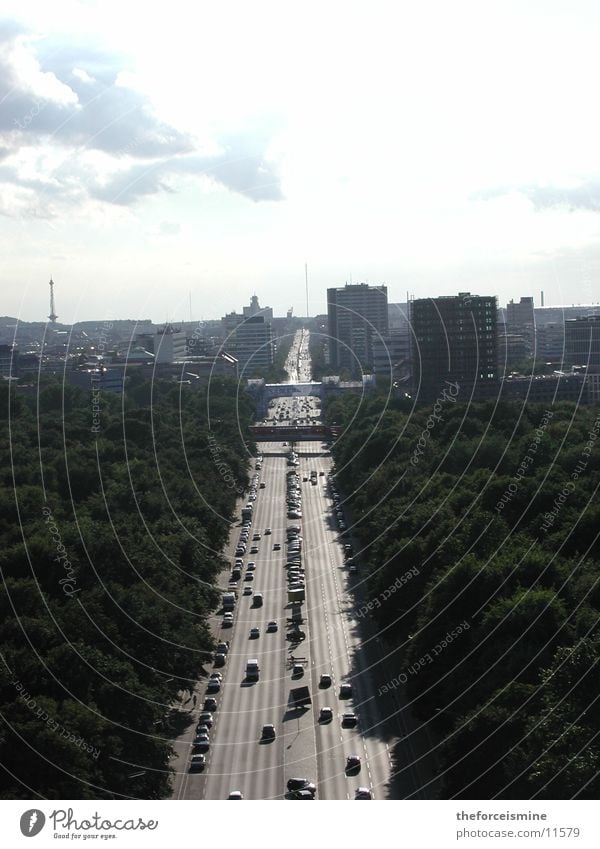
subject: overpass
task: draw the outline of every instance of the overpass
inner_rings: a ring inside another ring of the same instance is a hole
[[[258,380],[248,380],[247,389],[251,394],[259,394],[262,400],[267,403],[271,400],[278,397],[309,396],[321,397],[323,388],[322,382],[290,383],[283,383],[269,384],[257,379]]]
[[[246,390],[253,398],[256,404],[258,413],[262,418],[266,414],[270,401],[279,397],[313,396],[325,399],[330,396],[349,391],[357,393],[368,391],[375,387],[375,375],[363,375],[361,381],[340,381],[339,376],[326,376],[319,382],[278,383],[268,384],[262,379],[248,379]]]
[[[283,441],[294,442],[300,440],[329,440],[332,436],[332,429],[326,425],[320,423],[311,425],[255,425],[250,427],[250,432],[255,441]]]

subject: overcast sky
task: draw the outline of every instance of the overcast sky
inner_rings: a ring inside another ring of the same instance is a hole
[[[0,32],[0,314],[41,321],[48,313],[48,278],[53,275],[60,321],[117,318],[189,319],[191,291],[193,319],[216,318],[247,303],[253,291],[278,314],[305,314],[304,263],[309,263],[310,314],[325,311],[326,287],[352,282],[388,283],[390,301],[466,291],[498,295],[501,303],[544,290],[546,305],[600,301],[600,113],[597,90],[600,77],[600,5],[594,0],[410,2],[179,2],[141,4],[110,0],[57,0],[42,3],[4,0]]]

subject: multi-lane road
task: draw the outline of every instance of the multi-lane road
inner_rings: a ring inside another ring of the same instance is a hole
[[[295,443],[302,508],[302,519],[287,518],[286,483],[290,446],[283,442],[261,443],[261,469],[252,469],[258,478],[249,538],[231,628],[223,625],[221,612],[212,621],[216,639],[230,641],[220,692],[213,694],[217,701],[204,770],[196,772],[189,771],[196,721],[203,706],[206,684],[199,682],[193,723],[175,745],[173,797],[183,799],[227,799],[231,791],[240,791],[245,799],[284,799],[289,778],[305,777],[317,786],[316,799],[354,799],[357,788],[368,788],[373,799],[423,797],[422,776],[411,742],[398,742],[406,733],[406,716],[395,695],[393,704],[377,697],[379,683],[389,675],[376,635],[369,634],[367,623],[356,616],[361,592],[361,571],[351,573],[343,547],[351,538],[341,535],[331,484],[332,462],[328,449],[319,441]],[[301,525],[302,561],[305,571],[306,599],[302,606],[304,640],[294,646],[287,637],[292,631],[286,564],[286,533],[289,525]],[[297,397],[274,400],[272,410],[286,422],[302,418],[319,419],[319,401],[314,398]],[[287,361],[291,378],[305,381],[309,367],[307,331],[298,331]],[[293,705],[292,689],[306,685],[312,702],[300,710]],[[232,566],[242,526],[241,520],[232,530],[227,555]],[[260,676],[257,682],[246,681],[246,663],[255,657],[260,663]],[[346,774],[346,759],[350,754],[360,757],[360,771]],[[291,677],[290,656],[301,659],[302,675]],[[275,740],[261,740],[262,727],[270,723],[275,727]],[[340,698],[340,684],[351,683],[351,697]],[[343,713],[356,713],[356,724],[342,722]],[[321,719],[322,708],[331,708],[332,717],[328,722]],[[320,675],[331,675],[331,686],[321,686]],[[263,593],[262,607],[253,602],[256,592]],[[250,561],[255,562],[253,581],[248,580]],[[229,575],[224,572],[221,584],[227,590]],[[277,621],[277,630],[267,631],[268,622]],[[259,628],[259,637],[250,637],[250,628]],[[398,769],[398,754],[408,762]],[[245,586],[252,587],[252,595],[242,594]]]
[[[303,514],[301,521],[287,519],[286,497],[287,449],[282,443],[263,443],[260,483],[255,503],[248,552],[255,532],[261,533],[258,553],[244,555],[245,567],[250,560],[256,562],[252,591],[263,593],[263,607],[254,607],[253,597],[242,594],[247,569],[243,570],[232,627],[222,628],[220,614],[214,621],[216,637],[231,641],[230,646],[210,735],[211,740],[204,772],[188,772],[190,747],[194,729],[178,745],[179,756],[176,761],[175,797],[191,799],[226,799],[231,791],[240,790],[246,799],[282,799],[289,777],[306,777],[315,782],[319,799],[353,799],[358,786],[370,788],[374,799],[389,798],[391,766],[389,742],[377,733],[381,719],[374,696],[376,688],[366,660],[361,660],[361,638],[350,588],[350,576],[333,511],[333,502],[327,486],[332,461],[319,442],[297,443]],[[286,559],[286,527],[301,523],[307,599],[302,608],[306,639],[292,650],[286,637],[290,612],[287,602]],[[300,712],[290,707],[290,690],[298,685],[308,685],[313,703],[308,709]],[[287,662],[291,653],[308,661],[302,678],[293,679]],[[254,684],[245,681],[246,661],[252,657],[260,661],[260,680]],[[350,777],[345,774],[346,757],[352,753],[362,758],[360,772]],[[262,726],[270,722],[276,727],[276,739],[271,742],[260,742]],[[353,711],[359,716],[356,727],[343,727],[341,714]],[[338,687],[347,680],[352,683],[352,698],[340,699]],[[334,719],[324,723],[318,719],[322,707],[331,707]],[[333,684],[326,688],[319,687],[320,674],[331,674]],[[231,563],[240,528],[234,527],[231,539]],[[279,630],[267,634],[267,622],[277,620]],[[249,633],[252,627],[260,628],[260,637],[251,640]],[[317,472],[317,485],[310,483],[310,471]],[[203,705],[199,696],[197,714]]]

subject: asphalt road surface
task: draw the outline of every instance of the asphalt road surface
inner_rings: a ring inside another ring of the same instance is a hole
[[[194,724],[176,747],[174,797],[185,799],[226,799],[231,791],[240,790],[246,799],[284,798],[286,781],[292,777],[307,777],[317,785],[317,799],[353,799],[357,787],[369,787],[374,799],[417,796],[419,775],[408,769],[400,787],[390,782],[392,767],[390,747],[396,743],[379,712],[376,677],[382,675],[379,669],[374,674],[355,613],[356,605],[349,588],[354,578],[345,564],[341,538],[332,514],[332,502],[326,486],[332,461],[319,442],[296,443],[300,464],[297,469],[301,481],[303,517],[300,521],[287,518],[286,498],[287,446],[276,442],[260,444],[263,458],[260,480],[266,488],[258,489],[245,565],[250,561],[257,563],[252,583],[245,581],[246,569],[241,574],[233,628],[221,628],[221,615],[214,618],[215,635],[231,642],[218,699],[205,770],[197,773],[188,772]],[[305,640],[292,648],[286,637],[290,610],[287,604],[286,559],[286,529],[289,524],[302,525],[303,561],[306,571],[307,600],[303,607]],[[313,704],[301,711],[291,708],[290,691],[294,686],[309,686]],[[261,669],[258,683],[245,682],[246,661],[256,657]],[[306,660],[302,677],[292,679],[288,661],[291,654]],[[346,775],[346,756],[355,754],[362,759],[359,773]],[[253,596],[241,595],[246,583],[265,597],[263,607],[253,606]],[[276,727],[276,740],[261,743],[261,728],[270,722]],[[341,700],[338,688],[343,680],[352,682],[352,698]],[[342,726],[341,715],[352,710],[358,715],[357,726]],[[240,528],[233,527],[228,554],[232,563]],[[332,707],[333,719],[328,723],[318,722],[321,707]],[[319,688],[319,676],[324,673],[332,675],[332,686]],[[195,718],[202,707],[204,684],[199,687]],[[261,636],[253,640],[248,636],[251,627],[259,627]],[[268,621],[277,620],[278,631],[266,633]],[[311,470],[317,471],[317,485],[310,484]],[[254,543],[260,549],[255,555],[248,552]],[[259,532],[262,539],[253,543],[252,534]]]

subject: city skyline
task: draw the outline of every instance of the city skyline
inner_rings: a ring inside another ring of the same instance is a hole
[[[282,316],[292,305],[296,315],[305,314],[304,263],[308,263],[311,315],[326,313],[326,288],[354,281],[388,285],[391,303],[467,290],[497,294],[500,303],[544,291],[546,305],[593,303],[599,262],[596,157],[598,119],[591,107],[598,62],[595,51],[600,13],[590,2],[509,4],[483,10],[472,2],[417,8],[307,6],[290,28],[284,10],[266,1],[251,10],[235,5],[234,27],[223,11],[174,2],[167,20],[160,9],[148,10],[142,29],[135,11],[117,4],[60,0],[49,8],[37,2],[11,2],[0,25],[0,56],[4,80],[0,148],[0,211],[3,215],[3,313],[32,321],[47,313],[45,283],[53,276],[60,317],[66,324],[109,314],[116,318],[188,319],[190,291],[194,318],[217,318],[255,291]]]

